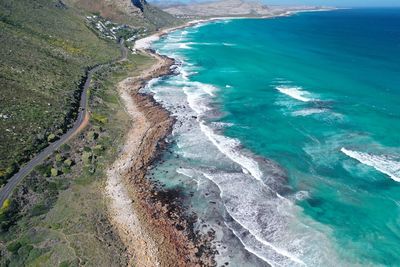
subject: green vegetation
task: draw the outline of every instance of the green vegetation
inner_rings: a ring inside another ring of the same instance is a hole
[[[119,99],[115,85],[124,78],[128,76],[137,74],[152,62],[150,58],[139,55],[129,56],[129,61],[114,64],[102,70],[94,76],[89,103],[92,113],[103,114],[108,120],[104,123],[92,119],[86,130],[62,147],[40,166],[35,169],[20,185],[0,216],[0,266],[79,266],[83,265],[98,266],[122,266],[127,265],[127,259],[123,245],[108,220],[106,203],[108,201],[102,192],[105,185],[105,169],[114,161],[125,133],[130,123],[129,119]],[[58,170],[57,176],[52,176],[52,169]],[[65,172],[63,168],[68,168],[70,172]]]
[[[119,50],[114,41],[107,41],[98,38],[94,32],[86,26],[86,17],[73,7],[68,7],[58,0],[0,0],[0,7],[0,97],[1,101],[0,110],[0,186],[18,169],[20,164],[28,160],[31,156],[56,139],[58,135],[65,131],[75,118],[81,89],[88,67],[101,63],[111,61],[119,56]]]
[[[4,213],[5,212],[9,209],[10,205],[10,201],[11,200],[7,199],[3,202],[1,209],[0,207],[0,213]]]

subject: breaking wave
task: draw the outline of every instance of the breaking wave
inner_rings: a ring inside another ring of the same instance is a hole
[[[365,165],[372,167],[378,171],[389,176],[389,177],[395,181],[400,182],[400,162],[394,161],[390,157],[386,156],[379,156],[368,153],[361,152],[350,150],[345,148],[341,148],[341,152]]]

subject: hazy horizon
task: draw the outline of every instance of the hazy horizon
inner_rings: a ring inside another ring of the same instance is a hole
[[[339,0],[262,0],[260,1],[268,5],[290,5],[294,6],[303,5],[317,5],[325,6],[348,7],[400,7],[400,1],[398,0]],[[213,2],[209,0],[173,0],[169,1],[159,0],[147,0],[150,2],[163,4],[163,3],[167,2],[188,3],[193,2],[197,3],[204,2]]]

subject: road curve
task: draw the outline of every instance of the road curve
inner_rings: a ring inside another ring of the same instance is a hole
[[[100,65],[93,68],[88,71],[88,75],[83,88],[80,101],[79,110],[78,116],[72,128],[71,128],[63,135],[56,141],[52,143],[39,153],[22,167],[21,167],[19,171],[10,178],[5,186],[1,189],[0,196],[0,207],[2,206],[4,201],[8,198],[20,181],[28,174],[38,165],[43,162],[43,160],[49,156],[55,151],[63,144],[75,135],[86,126],[89,120],[89,113],[87,110],[87,97],[88,89],[90,85],[93,74],[97,71],[104,66],[110,64],[109,63]],[[124,44],[124,40],[121,38],[119,45],[120,45],[121,55],[120,59],[113,61],[116,62],[121,61],[127,59],[128,51]]]

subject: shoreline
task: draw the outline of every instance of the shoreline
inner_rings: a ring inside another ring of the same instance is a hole
[[[251,17],[220,17],[201,20],[194,20],[179,26],[163,30],[135,42],[134,49],[156,59],[156,63],[137,77],[130,77],[118,83],[118,91],[134,126],[129,129],[123,148],[118,158],[107,172],[107,178],[106,193],[110,200],[109,211],[110,219],[116,228],[127,249],[130,260],[130,265],[149,266],[216,266],[214,254],[218,253],[212,245],[213,235],[208,235],[195,233],[192,226],[196,219],[190,215],[185,214],[185,208],[180,206],[179,192],[169,192],[164,190],[155,183],[145,178],[148,170],[166,148],[165,140],[172,130],[175,120],[150,94],[143,94],[139,92],[151,79],[172,75],[175,60],[159,54],[149,48],[151,43],[173,31],[195,26],[199,24],[228,19],[245,19]],[[298,11],[270,16],[260,17],[257,19],[266,19],[292,15]]]
[[[118,90],[134,126],[129,131],[120,155],[107,172],[106,195],[110,198],[109,213],[111,221],[117,229],[130,257],[130,265],[149,266],[214,266],[213,254],[211,243],[212,236],[199,236],[193,232],[192,224],[195,219],[185,213],[184,209],[179,206],[179,197],[172,192],[165,191],[146,178],[148,168],[157,158],[166,146],[165,139],[171,132],[174,120],[154,99],[151,95],[138,93],[145,86],[147,82],[154,78],[172,74],[175,61],[167,57],[158,55],[149,50],[141,51],[155,58],[157,62],[139,76],[127,78],[119,83]]]

